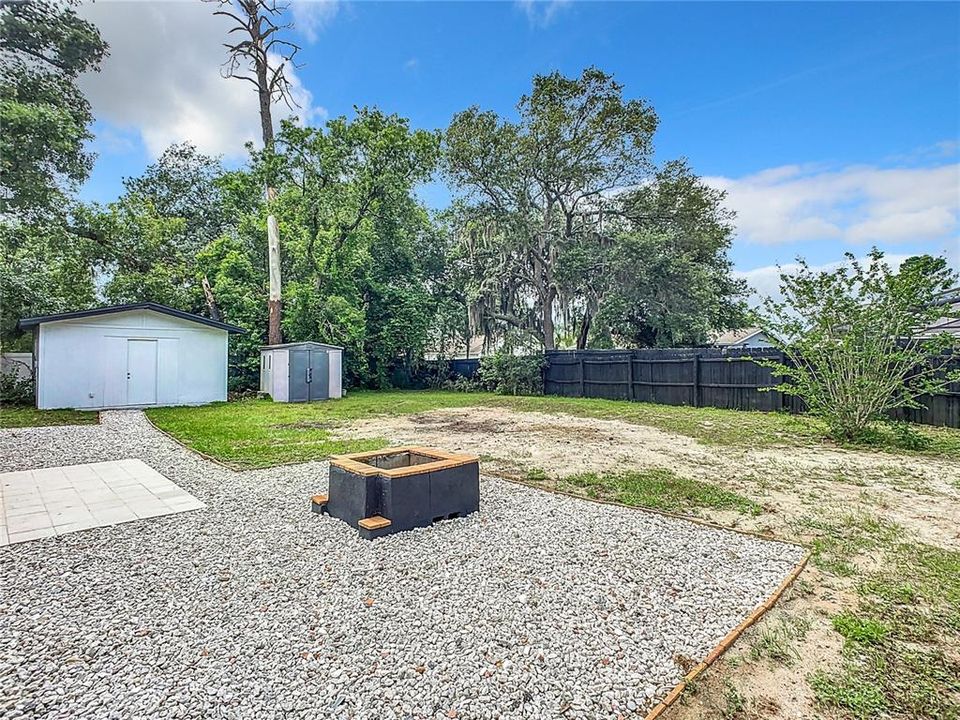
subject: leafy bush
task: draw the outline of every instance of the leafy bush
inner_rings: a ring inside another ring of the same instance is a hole
[[[483,388],[500,394],[521,395],[541,395],[543,391],[543,370],[547,364],[544,356],[518,356],[502,353],[481,358],[477,379]]]
[[[483,389],[481,385],[477,380],[463,376],[458,376],[454,378],[446,380],[442,385],[440,389],[456,392],[476,392]]]
[[[32,406],[34,402],[34,384],[32,379],[20,379],[15,372],[9,372],[7,373],[0,373],[0,406],[6,405],[15,406]]]
[[[920,408],[920,396],[937,394],[960,378],[960,371],[948,369],[951,356],[957,352],[957,340],[945,333],[935,336],[921,336],[922,331],[951,310],[937,301],[957,280],[943,259],[921,256],[908,259],[893,273],[875,248],[862,263],[847,253],[847,263],[833,270],[816,271],[801,260],[795,274],[781,274],[782,301],[766,300],[761,326],[786,356],[788,362],[758,361],[783,379],[774,389],[803,399],[812,413],[824,419],[832,436],[843,441],[859,441],[869,434],[870,426],[896,408]]]

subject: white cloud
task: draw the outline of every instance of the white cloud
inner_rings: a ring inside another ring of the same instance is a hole
[[[764,298],[769,297],[779,301],[782,297],[780,290],[780,275],[797,273],[800,266],[796,263],[786,263],[779,265],[771,265],[757,268],[747,271],[736,271],[732,274],[738,278],[746,280],[752,292],[749,298],[749,303],[754,306],[759,305]],[[895,271],[911,255],[907,254],[884,254],[884,262]],[[845,260],[809,266],[815,272],[834,270],[845,264]]]
[[[245,141],[260,142],[258,106],[254,86],[248,82],[221,77],[221,68],[226,57],[225,43],[232,20],[213,16],[214,5],[200,2],[146,2],[100,2],[82,5],[80,13],[95,23],[110,46],[110,56],[104,61],[101,72],[85,75],[80,81],[98,119],[126,132],[137,131],[151,156],[157,156],[172,143],[190,140],[203,152],[243,157]],[[308,122],[325,112],[313,106],[312,97],[293,68],[288,68],[295,100],[301,107],[295,113]],[[293,114],[282,104],[274,109],[274,121]]]
[[[332,20],[336,15],[339,9],[339,0],[294,0],[290,5],[295,31],[302,35],[311,43],[316,42],[320,33]]]
[[[571,0],[516,0],[516,5],[522,9],[531,25],[541,27],[545,27],[551,24],[560,10],[569,5]]]
[[[784,166],[736,179],[720,177],[706,178],[710,184],[728,192],[727,205],[737,212],[738,239],[750,243],[773,245],[805,241],[831,241],[851,245],[940,240],[956,234],[960,217],[960,163],[950,163],[926,168],[882,168],[871,166],[853,166],[837,169],[814,166]]]

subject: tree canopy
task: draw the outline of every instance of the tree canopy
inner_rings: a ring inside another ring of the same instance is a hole
[[[250,333],[231,342],[232,387],[255,387],[259,345],[268,341],[268,318],[275,332],[281,304],[283,338],[345,345],[348,383],[380,386],[398,381],[430,351],[445,354],[477,333],[528,348],[701,343],[709,330],[740,320],[742,286],[732,279],[727,255],[733,218],[723,207],[723,195],[707,186],[684,160],[654,164],[653,139],[659,120],[648,102],[630,97],[609,73],[590,67],[574,78],[555,73],[535,77],[513,120],[474,107],[457,114],[445,131],[412,128],[406,119],[370,107],[313,127],[283,121],[275,134],[268,112],[260,118],[270,126],[262,148],[249,147],[248,161],[232,169],[186,142],[169,147],[137,177],[125,178],[121,196],[106,204],[76,202],[73,191],[88,175],[93,159],[84,144],[91,138],[91,108],[74,83],[81,73],[97,69],[107,50],[95,27],[58,0],[0,1],[4,76],[0,83],[2,182],[0,284],[0,341],[26,344],[13,327],[21,316],[118,303],[150,300],[241,325]],[[416,196],[419,186],[445,177],[459,195],[448,209],[432,212]],[[244,27],[246,32],[281,28],[282,6],[250,0],[237,22],[268,9],[268,21]],[[266,237],[272,225],[284,244],[273,243],[279,261],[269,273]],[[252,62],[251,71],[260,77],[268,67]],[[216,12],[234,12],[218,0]],[[260,92],[261,105],[277,98]]]
[[[722,208],[723,194],[705,186],[682,161],[671,162],[658,169],[653,163],[653,137],[659,120],[651,107],[643,100],[623,98],[623,87],[605,72],[589,67],[576,79],[556,73],[534,77],[532,92],[519,100],[517,123],[474,107],[456,115],[446,133],[445,169],[452,184],[463,192],[456,232],[462,255],[470,259],[466,269],[472,324],[485,332],[519,336],[519,343],[551,349],[561,342],[583,348],[592,341],[606,343],[682,344],[704,342],[708,330],[743,313],[737,298],[743,291],[730,277],[726,254],[732,233],[731,215]]]

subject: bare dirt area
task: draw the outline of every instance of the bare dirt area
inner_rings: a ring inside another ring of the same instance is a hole
[[[522,412],[490,406],[439,410],[409,416],[372,418],[339,428],[336,432],[349,437],[382,437],[399,444],[419,444],[478,454],[483,471],[551,487],[563,478],[580,473],[666,468],[683,477],[709,482],[753,500],[763,509],[757,514],[699,508],[698,516],[728,526],[811,545],[823,536],[817,528],[864,524],[893,529],[899,542],[921,543],[953,551],[960,549],[960,463],[944,458],[820,447],[756,448],[705,445],[688,437],[622,421]],[[811,681],[814,674],[836,672],[844,662],[843,639],[834,628],[833,617],[858,607],[856,568],[849,573],[826,571],[812,562],[776,607],[742,637],[712,669],[697,679],[665,716],[674,719],[730,718],[735,719],[786,718],[797,720],[855,716],[817,702]],[[849,563],[870,573],[884,558],[866,542],[849,555]]]
[[[780,536],[796,535],[792,525],[814,506],[834,505],[882,511],[883,516],[905,527],[920,540],[949,548],[960,548],[960,463],[934,458],[828,448],[751,449],[703,445],[694,439],[644,426],[619,421],[515,411],[490,406],[438,410],[407,416],[371,418],[339,428],[334,434],[344,437],[382,437],[399,444],[420,444],[481,455],[484,472],[520,477],[535,469],[555,479],[586,472],[603,472],[629,469],[666,468],[693,479],[708,481],[742,494],[762,504],[767,511],[755,517],[719,512],[702,511],[709,519],[755,531],[771,531]]]

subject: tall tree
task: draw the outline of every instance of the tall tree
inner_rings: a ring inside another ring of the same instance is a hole
[[[731,214],[722,209],[723,194],[709,188],[680,160],[657,167],[652,163],[653,136],[658,120],[652,108],[641,100],[624,100],[622,86],[600,70],[589,68],[577,79],[555,74],[534,77],[532,93],[520,100],[518,123],[473,108],[457,115],[446,133],[447,173],[465,197],[459,225],[460,259],[471,269],[467,286],[470,324],[488,334],[504,326],[534,339],[542,348],[553,349],[558,341],[584,348],[589,342],[663,345],[703,341],[710,327],[737,321],[742,310],[726,254],[732,233]]]
[[[641,183],[651,169],[652,137],[658,123],[654,110],[642,100],[623,100],[621,85],[599,69],[589,68],[578,78],[568,78],[558,73],[534,77],[531,95],[522,97],[518,105],[519,122],[510,122],[475,107],[456,115],[447,131],[447,170],[453,183],[473,201],[466,232],[475,236],[478,232],[496,259],[497,289],[482,300],[484,313],[532,334],[546,350],[556,347],[555,314],[560,287],[557,279],[558,261],[566,245],[596,230],[602,221],[606,193]]]
[[[224,66],[224,76],[253,83],[258,96],[261,131],[265,153],[270,156],[274,149],[274,137],[272,103],[283,100],[291,110],[295,105],[291,92],[291,84],[286,74],[287,64],[291,64],[300,47],[281,36],[281,31],[290,28],[292,24],[277,24],[289,6],[276,0],[210,0],[218,5],[215,15],[229,18],[236,23],[228,33],[237,33],[238,41],[225,43],[229,57]],[[267,219],[269,286],[268,343],[275,344],[282,342],[282,293],[279,225],[271,207],[276,196],[274,174],[268,171],[265,186],[265,194],[269,211]]]
[[[97,302],[94,269],[103,250],[98,243],[72,233],[69,226],[73,211],[72,192],[89,174],[94,158],[84,147],[90,137],[91,107],[75,83],[81,73],[97,70],[108,49],[94,25],[78,17],[73,8],[76,3],[54,0],[0,1],[0,209],[0,345],[29,349],[29,340],[16,330],[16,322],[20,317],[87,307]]]
[[[744,298],[746,283],[731,276],[732,265],[727,255],[733,233],[733,213],[723,208],[724,193],[708,186],[682,161],[672,161],[659,168],[641,186],[622,192],[604,208],[607,215],[603,228],[571,245],[560,259],[560,277],[567,309],[575,310],[576,346],[583,349],[587,344],[641,346],[678,346],[702,344],[714,328],[741,327],[746,321]]]
[[[83,146],[92,136],[89,129],[92,117],[89,103],[77,87],[76,80],[82,73],[97,70],[108,49],[94,25],[78,17],[72,6],[79,3],[54,0],[0,0],[0,127],[0,214],[8,219],[34,220],[62,214],[67,193],[88,177],[94,158]]]

